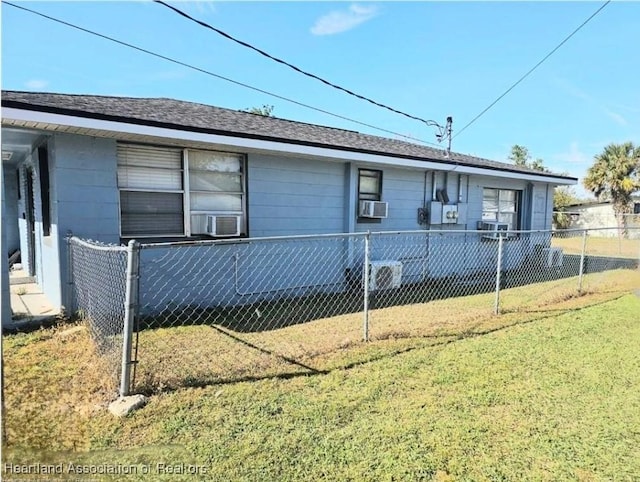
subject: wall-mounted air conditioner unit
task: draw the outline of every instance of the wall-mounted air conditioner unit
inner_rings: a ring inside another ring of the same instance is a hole
[[[369,289],[371,291],[393,289],[401,286],[402,274],[402,263],[398,261],[372,261],[370,264]]]
[[[384,202],[374,201],[360,201],[359,206],[359,217],[376,218],[387,218],[388,214],[388,203]]]
[[[239,236],[241,231],[241,226],[242,216],[239,214],[215,213],[200,213],[191,215],[191,234],[205,234],[218,237],[230,237]]]
[[[561,267],[563,264],[563,252],[561,248],[556,248],[553,247],[549,248],[543,248],[544,258],[546,261],[546,267]]]
[[[241,216],[239,215],[215,214],[217,215],[207,215],[206,234],[218,237],[228,237],[239,236],[241,231]]]
[[[508,223],[498,222],[484,222],[484,221],[480,223],[480,230],[487,232],[483,233],[482,237],[486,239],[497,239],[501,237],[506,237],[509,227]]]

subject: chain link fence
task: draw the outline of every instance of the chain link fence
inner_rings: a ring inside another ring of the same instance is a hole
[[[69,269],[70,299],[67,306],[81,318],[86,320],[92,337],[96,344],[98,350],[115,380],[119,380],[123,347],[123,335],[125,315],[125,298],[127,274],[127,252],[125,247],[108,245],[90,241],[85,241],[75,237],[67,238]]]
[[[428,338],[443,340],[480,333],[584,305],[587,294],[594,303],[640,287],[640,240],[631,235],[611,237],[612,229],[521,232],[446,231],[385,232],[154,244],[130,243],[128,258],[124,247],[111,251],[103,247],[85,248],[96,251],[89,255],[73,245],[75,287],[83,310],[94,325],[114,327],[96,334],[125,349],[126,361],[122,368],[121,394],[131,388],[144,392],[237,380],[318,372],[332,368],[335,359],[358,360],[357,353],[372,349],[362,342],[373,340]],[[130,349],[122,320],[131,319],[137,340]],[[104,299],[90,311],[96,296]],[[125,283],[129,259],[129,283]],[[128,370],[133,365],[130,384]]]

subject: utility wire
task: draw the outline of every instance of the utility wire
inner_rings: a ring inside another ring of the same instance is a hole
[[[608,0],[602,5],[589,17],[562,41],[533,67],[518,80],[495,100],[455,134],[452,138],[455,138],[482,116],[518,85],[561,47],[580,30],[612,1]]]
[[[441,148],[438,144],[433,143],[417,138],[399,133],[338,114],[291,99],[250,85],[215,73],[204,69],[181,61],[114,38],[79,26],[22,6],[17,5],[3,0],[2,3],[13,7],[78,30],[110,41],[176,64],[234,84],[243,87],[250,89],[293,104],[360,125],[417,142],[426,144]]]
[[[319,81],[326,85],[339,90],[357,98],[363,100],[372,104],[408,118],[422,122],[428,126],[442,128],[438,123],[432,120],[426,120],[421,118],[404,112],[384,104],[378,102],[333,83],[312,73],[306,71],[288,62],[274,56],[248,43],[238,39],[227,33],[207,23],[197,19],[191,16],[185,12],[161,0],[154,0],[155,2],[164,6],[187,19],[198,24],[203,27],[213,31],[226,38],[242,46],[250,49],[269,59],[286,66],[301,74]]]

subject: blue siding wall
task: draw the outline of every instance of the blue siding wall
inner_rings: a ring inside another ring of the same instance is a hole
[[[362,253],[363,239],[353,240],[339,238],[281,241],[251,242],[225,244],[143,249],[141,253],[140,290],[141,311],[143,315],[166,314],[181,314],[185,308],[203,308],[241,306],[275,298],[343,291],[348,285],[348,268],[352,268],[350,253],[357,251]]]
[[[537,230],[545,230],[551,228],[553,208],[553,203],[554,187],[547,184],[534,184],[533,199],[533,206],[532,229]]]
[[[56,181],[58,188],[59,231],[63,236],[70,230],[77,236],[107,243],[119,244],[119,198],[117,186],[116,140],[73,135],[56,135],[55,140],[54,155],[56,163]]]
[[[250,237],[256,237],[289,235],[338,233],[344,231],[345,181],[344,164],[305,159],[252,154],[248,155],[248,212]]]
[[[384,167],[382,200],[389,203],[389,216],[378,223],[365,223],[357,221],[357,169],[373,166],[262,154],[249,154],[247,164],[249,233],[251,237],[337,233],[353,231],[450,230],[474,229],[482,216],[482,190],[485,186],[526,191],[532,229],[544,229],[550,227],[552,188],[545,184],[482,176],[437,172]],[[290,295],[345,288],[348,270],[361,269],[362,247],[353,245],[362,241],[338,240],[304,244],[272,243],[267,250],[263,244],[242,243],[184,248],[185,257],[176,260],[176,252],[163,249],[149,249],[142,252],[143,275],[154,282],[141,285],[143,298],[167,307],[172,305],[248,303],[280,294]],[[107,243],[119,243],[119,199],[117,185],[116,140],[56,133],[49,141],[52,202],[52,235],[46,238],[38,234],[38,259],[42,268],[39,278],[52,302],[60,304],[66,300],[66,247],[63,237],[70,231],[77,236]],[[380,237],[372,247],[372,260],[396,259],[403,262],[403,276],[407,283],[495,266],[495,242],[483,241],[478,234],[462,234],[457,237],[420,235],[410,237]],[[417,209],[432,200],[434,184],[437,189],[446,188],[451,203],[465,202],[467,209],[466,223],[432,226],[418,225]],[[525,237],[504,244],[510,268],[517,266],[529,247]],[[41,221],[40,201],[36,198],[36,217]],[[309,270],[310,262],[322,269]],[[34,191],[40,196],[37,182]]]
[[[542,183],[532,184],[533,197],[525,192],[530,184],[526,181],[475,175],[460,175],[456,173],[430,172],[426,173],[419,171],[385,168],[383,172],[383,191],[382,200],[389,203],[389,217],[378,223],[356,223],[356,231],[386,231],[428,229],[434,231],[476,230],[478,221],[482,221],[483,188],[499,188],[523,191],[523,214],[532,217],[524,223],[534,229],[550,229],[553,187]],[[440,236],[433,234],[422,239],[417,235],[398,237],[389,236],[378,239],[372,252],[372,260],[394,260],[403,262],[403,279],[416,280],[423,276],[434,278],[483,271],[495,266],[497,257],[497,242],[485,239],[477,233],[454,235],[448,232]],[[417,223],[417,208],[423,205],[425,199],[428,206],[433,197],[434,183],[436,189],[446,188],[450,203],[466,203],[466,223],[423,226]],[[534,244],[525,236],[505,242],[503,264],[505,269],[517,268],[534,248]],[[539,235],[535,242],[540,243]]]
[[[54,265],[59,263],[59,277],[62,289],[60,296],[61,303],[67,303],[67,248],[64,238],[70,230],[77,237],[108,243],[119,244],[119,199],[117,187],[117,179],[116,140],[75,135],[58,134],[50,141],[51,153],[52,192],[56,194],[56,259],[47,260],[46,270],[58,269]]]
[[[383,168],[382,202],[388,202],[388,217],[377,222],[365,222],[361,219],[357,219],[357,212],[350,213],[356,219],[355,232],[398,230],[413,230],[424,229],[424,226],[420,226],[417,221],[417,209],[423,205],[424,187],[424,172],[416,170],[406,170],[395,168]],[[371,168],[373,167],[355,165],[353,174],[355,181],[353,196],[357,199],[357,181],[359,168]]]

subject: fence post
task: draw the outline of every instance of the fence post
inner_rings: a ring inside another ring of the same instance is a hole
[[[501,235],[498,239],[498,250],[496,268],[496,280],[495,295],[494,314],[497,315],[500,313],[500,286],[501,282],[502,260],[503,242],[503,238]]]
[[[138,301],[139,257],[139,244],[134,240],[130,240],[127,247],[127,267],[123,335],[122,369],[121,373],[120,388],[120,396],[123,397],[129,395],[131,374],[131,355],[134,321],[137,313]]]
[[[72,231],[68,231],[65,237],[66,244],[67,248],[67,289],[65,306],[68,316],[72,316],[75,312],[74,299],[74,289],[73,287],[74,283],[72,242],[71,239],[73,235]]]
[[[586,228],[583,232],[582,246],[581,253],[579,269],[579,277],[578,290],[578,294],[582,294],[583,276],[584,272],[585,254],[586,250],[587,232]]]
[[[365,342],[369,341],[369,282],[370,260],[370,233],[368,230],[364,239],[364,274],[363,272],[364,280],[364,304],[363,337]]]

